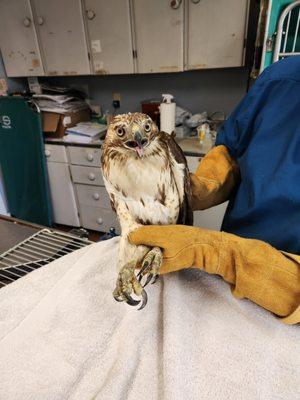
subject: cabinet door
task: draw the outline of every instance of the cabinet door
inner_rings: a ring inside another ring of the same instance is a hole
[[[110,0],[109,3],[105,0],[85,0],[85,15],[91,53],[92,65],[95,74],[113,74],[134,73],[131,29],[129,0]]]
[[[33,22],[33,18],[29,0],[1,0],[0,5],[0,45],[7,76],[11,77],[22,76],[37,76],[44,75],[36,34]]]
[[[49,180],[52,204],[53,212],[53,218],[55,223],[72,226],[80,226],[77,207],[76,203],[75,198],[74,190],[69,171],[68,164],[64,163],[54,162],[47,162]]]
[[[45,64],[45,71],[47,75],[65,75],[88,74],[90,73],[87,45],[86,44],[85,30],[82,12],[81,0],[65,0],[62,2],[59,0],[32,0],[32,4],[34,8],[35,22],[39,36],[43,57]]]
[[[183,70],[183,33],[184,9],[182,1],[178,1],[179,7],[175,9],[171,6],[172,1],[168,0],[133,0],[133,8],[135,39],[135,45],[137,52],[137,72],[141,73],[158,72],[174,72]]]
[[[186,59],[187,69],[197,69],[227,67],[237,67],[243,65],[244,45],[244,40],[246,33],[246,23],[248,8],[248,0],[200,0],[195,4],[192,0],[188,0],[187,33],[187,61]]]

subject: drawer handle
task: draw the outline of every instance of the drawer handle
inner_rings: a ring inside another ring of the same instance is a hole
[[[45,155],[46,157],[50,157],[51,153],[50,150],[46,149],[45,151]]]
[[[93,161],[94,159],[93,155],[89,153],[87,155],[87,160],[89,161]]]
[[[101,218],[97,218],[97,222],[99,225],[103,224],[103,219]]]
[[[94,193],[93,196],[94,200],[99,200],[100,196],[99,193]]]
[[[94,181],[95,179],[95,174],[94,173],[90,173],[88,174],[88,178],[90,181]]]
[[[95,18],[96,14],[93,10],[86,10],[86,14],[88,19],[91,20]]]
[[[25,17],[23,20],[23,23],[25,27],[29,27],[30,26],[32,21],[31,20],[29,17]]]

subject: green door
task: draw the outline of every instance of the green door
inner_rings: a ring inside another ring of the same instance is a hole
[[[13,97],[0,97],[0,167],[9,209],[11,216],[42,225],[51,226],[52,222],[52,216],[50,196],[45,158],[44,153],[42,132],[40,115],[30,107],[30,105],[23,98]]]

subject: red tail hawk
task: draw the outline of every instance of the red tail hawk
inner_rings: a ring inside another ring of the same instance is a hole
[[[192,212],[189,206],[190,190],[189,174],[184,154],[173,138],[167,133],[159,132],[156,125],[149,116],[139,113],[129,113],[114,117],[108,128],[102,154],[102,167],[105,185],[110,197],[112,206],[118,216],[122,231],[119,252],[119,274],[114,296],[117,301],[124,301],[133,306],[140,302],[133,299],[130,294],[141,295],[143,300],[140,308],[144,307],[147,301],[147,295],[141,284],[141,277],[147,275],[146,285],[157,275],[161,264],[161,250],[157,248],[150,249],[144,246],[135,246],[129,243],[127,238],[129,233],[142,225],[155,224],[192,224]],[[137,277],[135,273],[135,269],[142,261],[142,267]]]

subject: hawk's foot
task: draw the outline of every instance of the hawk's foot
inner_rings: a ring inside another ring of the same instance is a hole
[[[133,299],[131,295],[132,295],[133,291],[137,296],[142,296],[142,304],[139,309],[144,308],[147,303],[147,294],[140,283],[137,279],[135,272],[136,263],[133,261],[128,263],[120,270],[117,281],[115,291],[114,289],[113,295],[116,301],[126,301],[128,305],[134,306],[138,305],[141,301]]]
[[[152,284],[155,283],[158,278],[158,274],[160,267],[162,263],[162,252],[160,248],[158,247],[154,247],[147,253],[143,260],[141,269],[137,275],[138,279],[139,279],[140,284],[143,278],[143,277],[147,275],[147,278],[143,286],[144,287],[149,284],[152,279]]]

